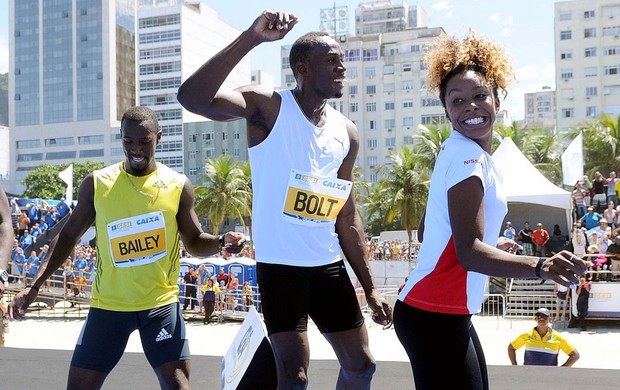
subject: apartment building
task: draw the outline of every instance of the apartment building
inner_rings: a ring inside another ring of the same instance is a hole
[[[556,123],[555,119],[556,111],[556,92],[546,85],[541,91],[524,94],[524,101],[525,113],[524,124],[530,128],[543,128],[552,131],[556,131]]]
[[[202,2],[177,0],[140,0],[138,12],[138,74],[139,104],[150,107],[157,113],[163,133],[162,139],[156,151],[157,160],[186,175],[194,183],[201,183],[204,176],[205,160],[225,154],[231,155],[237,161],[247,161],[247,142],[245,121],[237,121],[229,123],[213,122],[183,109],[176,99],[178,87],[206,61],[239,35],[239,31],[220,20],[216,11]],[[224,87],[230,89],[251,83],[250,60],[245,57],[226,80]]]
[[[620,115],[620,0],[577,0],[555,2],[555,38],[556,88],[557,100],[556,112],[558,133],[564,133],[576,126],[590,122],[604,113],[616,116]]]

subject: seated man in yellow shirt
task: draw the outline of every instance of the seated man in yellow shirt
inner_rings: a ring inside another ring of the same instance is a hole
[[[561,350],[568,355],[568,360],[561,366],[566,367],[571,367],[580,357],[578,351],[556,331],[550,327],[550,311],[545,308],[540,308],[535,315],[537,326],[521,335],[511,342],[508,347],[508,355],[512,364],[517,366],[516,354],[516,350],[525,345],[524,365],[534,365],[557,366],[559,351]]]

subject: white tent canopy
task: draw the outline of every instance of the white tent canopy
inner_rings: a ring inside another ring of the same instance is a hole
[[[567,236],[570,223],[570,213],[572,206],[571,193],[557,186],[544,177],[529,161],[518,148],[511,139],[507,137],[501,143],[493,155],[493,159],[497,168],[501,171],[503,178],[503,185],[507,198],[509,211],[506,220],[511,221],[517,233],[526,221],[530,221],[533,229],[536,223],[541,222],[547,230],[551,233],[554,224],[559,224],[563,234]]]

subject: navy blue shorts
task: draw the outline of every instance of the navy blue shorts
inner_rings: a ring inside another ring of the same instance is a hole
[[[91,308],[78,340],[72,359],[71,366],[108,373],[113,369],[123,355],[129,336],[134,330],[138,329],[145,354],[150,364],[154,368],[168,362],[190,359],[189,346],[186,337],[185,323],[181,313],[179,303],[175,303],[148,310],[133,312],[122,312]]]
[[[330,333],[359,328],[364,324],[364,319],[361,313],[356,294],[343,261],[316,267],[300,267],[275,264],[257,263],[257,277],[261,298],[262,310],[268,334],[291,331],[307,331],[308,316],[312,319],[322,333]]]

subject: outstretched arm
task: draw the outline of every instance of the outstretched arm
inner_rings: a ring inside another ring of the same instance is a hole
[[[291,14],[281,12],[277,13],[265,11],[255,20],[249,29],[245,31],[230,44],[210,59],[180,86],[177,97],[182,106],[188,110],[214,120],[222,121],[253,117],[260,109],[261,104],[271,96],[272,92],[262,91],[254,87],[245,87],[230,91],[221,91],[221,86],[234,67],[255,47],[262,43],[282,39],[292,28],[297,22],[297,18]]]
[[[364,290],[368,304],[374,313],[373,320],[389,328],[392,322],[392,309],[382,295],[376,290],[369,264],[367,246],[361,219],[356,210],[353,190],[337,217],[336,226],[336,231],[339,237],[340,245],[345,257],[351,266]],[[357,130],[352,122],[348,121],[348,129],[350,141],[350,149],[338,173],[339,179],[353,181],[353,168],[359,147],[359,141]]]
[[[531,278],[535,277],[535,272],[539,258],[531,256],[518,256],[498,249],[483,242],[484,228],[484,209],[483,202],[484,192],[482,183],[478,177],[470,177],[451,187],[448,191],[448,206],[452,233],[459,262],[465,270],[477,272],[493,276]],[[578,284],[579,276],[585,274],[588,263],[567,251],[563,251],[545,260],[540,271],[541,277],[547,280],[552,280],[563,285]]]
[[[180,236],[187,251],[193,255],[198,256],[209,256],[219,252],[220,246],[219,236],[204,233],[201,228],[200,223],[194,209],[195,195],[191,182],[187,178],[182,192],[179,207],[177,214],[177,222],[179,229]],[[224,246],[228,252],[237,253],[241,250],[245,241],[245,237],[242,233],[234,232],[229,232],[224,235]]]
[[[74,211],[65,218],[69,219],[59,234],[57,238],[53,240],[50,246],[49,252],[41,266],[31,286],[26,288],[16,295],[10,305],[9,310],[10,315],[14,318],[22,318],[27,308],[34,300],[38,294],[38,290],[43,284],[67,259],[79,239],[93,223],[95,219],[94,196],[94,180],[91,172],[81,183],[78,194],[78,202]]]

